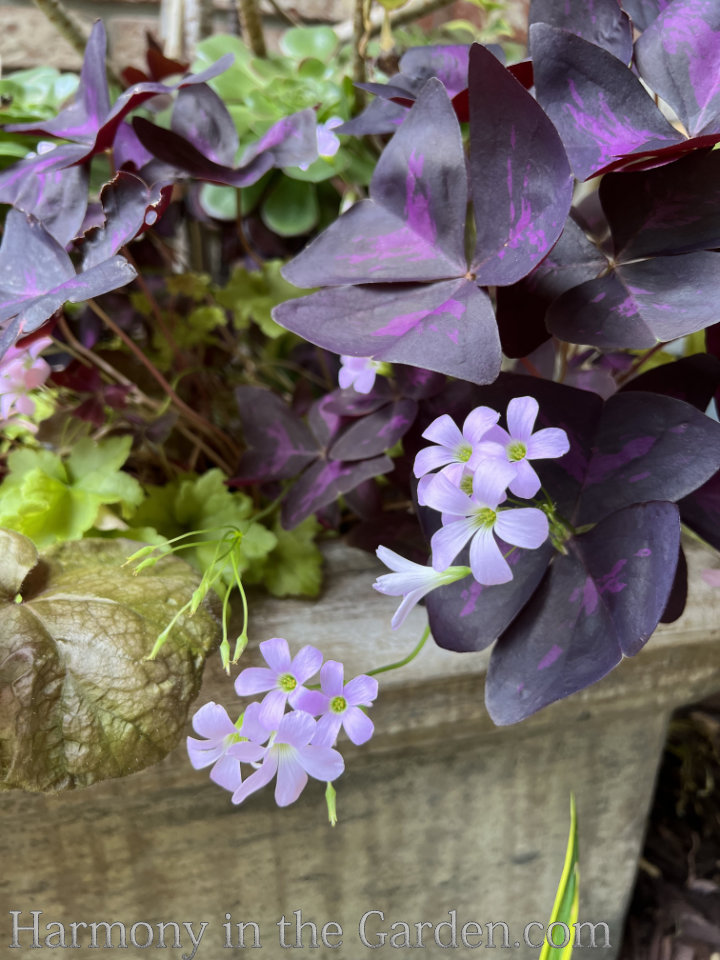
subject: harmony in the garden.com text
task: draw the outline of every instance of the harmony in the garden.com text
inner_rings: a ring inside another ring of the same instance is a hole
[[[320,923],[303,917],[300,909],[283,916],[270,926],[250,920],[237,920],[228,912],[222,921],[72,921],[47,919],[40,909],[10,911],[9,940],[3,938],[10,949],[23,948],[168,948],[182,951],[181,960],[194,960],[202,944],[232,950],[274,946],[282,948],[320,948],[333,949],[354,944],[369,949],[416,949],[432,945],[447,949],[476,949],[480,947],[518,948],[522,946],[540,949],[546,940],[556,946],[610,947],[609,928],[606,922],[579,921],[572,924],[531,921],[524,926],[519,939],[513,939],[508,924],[502,921],[486,922],[459,919],[455,908],[448,911],[447,918],[437,922],[388,919],[384,911],[376,909],[367,910],[352,928],[331,920]]]

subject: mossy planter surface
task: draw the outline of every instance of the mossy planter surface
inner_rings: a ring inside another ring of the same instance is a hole
[[[13,792],[0,796],[0,889],[8,910],[23,910],[22,924],[31,924],[30,910],[41,910],[40,924],[109,921],[157,923],[164,921],[208,923],[196,956],[210,960],[225,955],[223,922],[256,921],[266,957],[283,957],[277,922],[284,916],[293,920],[286,943],[294,943],[294,910],[318,926],[331,921],[343,927],[342,946],[314,948],[311,956],[356,959],[366,954],[357,928],[364,913],[381,910],[367,921],[366,938],[372,943],[396,921],[408,922],[415,943],[415,922],[445,922],[455,910],[458,932],[467,921],[487,922],[506,922],[512,947],[529,922],[547,923],[565,852],[570,790],[576,793],[580,826],[581,920],[608,923],[612,957],[618,945],[668,718],[672,710],[720,688],[720,592],[704,582],[700,573],[713,562],[710,552],[689,545],[690,592],[687,610],[678,622],[660,628],[642,652],[585,692],[553,705],[518,726],[495,729],[484,710],[482,686],[489,653],[457,655],[429,644],[408,667],[380,675],[380,695],[372,713],[377,735],[362,749],[341,742],[347,771],[337,783],[339,825],[328,827],[322,785],[312,781],[299,801],[287,809],[275,808],[271,790],[255,795],[239,808],[201,772],[192,771],[182,746],[156,766],[138,774],[53,798]],[[333,544],[328,551],[326,587],[320,602],[256,599],[250,607],[252,644],[276,635],[287,638],[294,649],[307,642],[345,663],[347,676],[402,658],[416,645],[426,622],[423,609],[416,609],[399,632],[388,629],[394,603],[370,589],[380,565],[371,556]],[[198,705],[212,699],[238,713],[233,687],[214,656],[207,669]],[[423,957],[447,957],[426,927]],[[7,911],[0,921],[0,944],[10,944],[11,918]],[[15,956],[37,957],[26,932]],[[537,958],[537,948],[521,946],[512,955]],[[185,935],[177,955],[193,952]],[[258,662],[252,648],[242,662]]]

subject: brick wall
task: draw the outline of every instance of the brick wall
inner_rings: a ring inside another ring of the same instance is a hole
[[[45,64],[64,70],[78,70],[81,64],[81,57],[47,20],[30,0],[0,0],[0,55],[3,73],[39,64]],[[116,66],[143,65],[146,29],[158,36],[160,0],[65,0],[65,6],[89,26],[98,17],[104,19],[108,32],[111,57]],[[351,16],[354,0],[275,0],[277,6],[298,14],[307,22],[338,22]],[[477,7],[462,0],[456,2],[422,22],[429,28],[443,21],[461,18],[477,22],[481,15]],[[233,0],[214,0],[214,30],[235,32],[236,14]],[[518,32],[522,32],[529,0],[508,0],[506,18]],[[261,0],[261,9],[265,9],[271,42],[283,24],[267,0]]]

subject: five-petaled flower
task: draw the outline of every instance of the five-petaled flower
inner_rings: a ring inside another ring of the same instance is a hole
[[[532,460],[561,457],[570,450],[566,432],[559,428],[546,428],[533,433],[533,429],[539,410],[538,402],[531,396],[513,398],[508,405],[506,415],[508,431],[496,425],[490,429],[478,449],[479,456],[487,459],[487,469],[493,469],[493,462],[505,462],[512,467],[513,475],[508,484],[510,491],[518,497],[527,498],[534,497],[541,485],[539,477],[528,461]]]
[[[372,737],[374,730],[373,723],[360,707],[370,706],[377,696],[378,684],[374,678],[366,675],[357,676],[345,684],[343,664],[329,659],[323,666],[320,673],[321,687],[323,701],[319,711],[313,702],[308,706],[308,713],[323,713],[317,724],[317,729],[313,737],[312,744],[324,746],[333,746],[342,727],[355,745],[362,745]],[[307,698],[301,698],[298,703],[298,709],[305,709]]]
[[[319,670],[323,659],[322,653],[316,648],[309,645],[303,646],[292,660],[287,641],[281,638],[274,638],[260,643],[259,649],[267,664],[267,668],[250,667],[241,672],[235,682],[236,693],[240,696],[247,696],[262,692],[269,691],[260,706],[260,722],[270,729],[277,729],[284,712],[286,703],[294,707],[298,699],[307,689],[302,685]]]
[[[255,765],[257,769],[233,792],[232,803],[239,804],[254,792],[269,783],[277,773],[275,800],[279,806],[286,806],[296,801],[306,784],[309,776],[322,781],[331,782],[341,775],[344,769],[344,762],[340,753],[331,747],[312,743],[318,724],[311,715],[301,710],[295,710],[283,716],[274,729],[263,722],[261,706],[253,702],[245,712],[241,733],[247,739],[228,747],[228,756]]]
[[[419,450],[414,462],[414,473],[417,478],[422,478],[431,471],[455,464],[462,464],[472,471],[478,466],[478,446],[490,429],[498,423],[499,412],[485,406],[478,406],[466,417],[461,430],[448,414],[444,414],[434,420],[421,435],[425,438],[433,441],[433,445]]]
[[[433,567],[439,571],[446,570],[466,544],[470,541],[470,566],[474,579],[485,586],[505,583],[512,579],[512,571],[497,542],[496,535],[508,544],[529,549],[538,548],[547,538],[549,530],[547,517],[541,510],[532,507],[499,509],[499,504],[506,499],[505,490],[514,473],[509,464],[499,461],[493,471],[479,470],[474,475],[472,498],[456,487],[447,477],[441,476],[426,490],[426,503],[442,513],[443,526],[432,536],[431,543]]]

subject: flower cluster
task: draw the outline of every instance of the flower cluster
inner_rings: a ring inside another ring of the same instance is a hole
[[[344,729],[350,740],[357,745],[367,742],[374,732],[373,723],[361,708],[370,706],[377,695],[377,680],[363,674],[345,683],[343,664],[333,660],[323,661],[322,653],[308,644],[292,658],[286,639],[274,638],[259,644],[267,666],[246,668],[235,681],[236,694],[243,697],[265,692],[264,698],[249,705],[235,725],[223,707],[213,702],[205,704],[194,715],[193,728],[204,740],[187,737],[187,748],[193,768],[199,769],[212,765],[210,780],[233,793],[232,802],[238,804],[276,777],[275,800],[280,807],[293,803],[304,789],[309,776],[329,783],[341,775],[344,769],[343,757],[334,747],[340,730]],[[311,689],[305,684],[320,671],[320,689]],[[242,764],[249,764],[253,771],[247,778],[243,777]]]
[[[37,427],[26,419],[35,413],[36,405],[30,394],[44,384],[51,371],[49,365],[39,354],[53,342],[45,336],[36,340],[26,347],[11,346],[0,360],[0,428],[13,422],[35,433]]]
[[[486,406],[477,407],[465,419],[461,430],[447,413],[434,420],[422,435],[434,444],[420,450],[415,459],[414,472],[418,480],[418,502],[441,512],[442,524],[431,538],[432,562],[429,568],[406,560],[384,547],[377,548],[378,557],[394,572],[380,576],[374,586],[379,592],[404,598],[391,623],[394,629],[401,624],[412,607],[431,590],[471,574],[478,583],[489,586],[509,582],[513,575],[500,543],[516,548],[536,549],[548,538],[549,528],[546,512],[536,506],[508,505],[508,491],[516,497],[527,499],[535,497],[541,489],[540,479],[529,461],[563,456],[569,449],[567,434],[560,428],[547,428],[532,432],[540,407],[532,396],[511,399],[506,412],[507,430],[499,426],[500,413]],[[469,542],[469,566],[451,566],[456,557]]]

